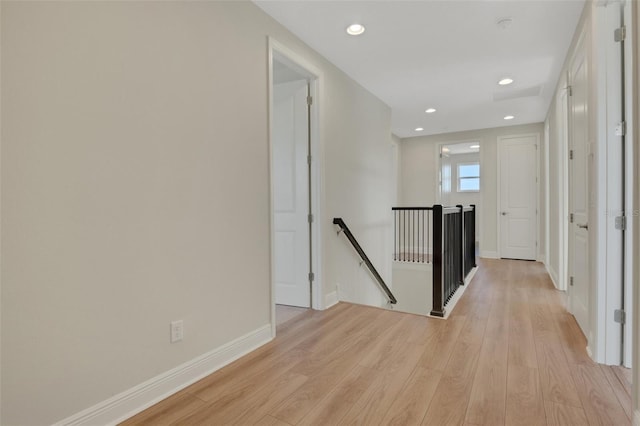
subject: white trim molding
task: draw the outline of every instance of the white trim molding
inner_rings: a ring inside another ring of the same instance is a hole
[[[481,258],[498,259],[499,259],[499,255],[497,251],[481,251],[480,256]]]
[[[326,295],[325,294],[325,298],[324,309],[328,309],[340,302],[339,301],[339,299],[337,290],[334,291]]]
[[[559,281],[558,279],[558,275],[550,266],[548,262],[545,261],[541,263],[543,263],[552,282],[557,290],[561,290],[560,289],[558,285]]]
[[[267,324],[239,338],[140,384],[54,424],[54,426],[107,425],[114,425],[127,419],[214,372],[272,340],[271,329],[271,324]]]
[[[460,286],[453,295],[447,304],[444,317],[440,317],[429,314],[425,316],[442,320],[446,320],[449,316],[464,293],[469,286],[478,269],[477,265],[470,272],[467,276],[464,281],[465,285]]]
[[[268,111],[269,129],[273,127],[272,107],[273,103],[273,63],[276,59],[305,76],[310,86],[310,94],[313,99],[311,107],[311,183],[311,214],[316,218],[321,218],[324,205],[324,197],[322,181],[324,162],[323,142],[324,116],[321,109],[324,103],[324,76],[323,71],[294,49],[289,47],[269,35],[267,39],[268,59],[268,80],[269,84],[268,101]],[[323,228],[321,220],[314,220],[312,224],[311,239],[311,250],[312,256],[310,268],[316,274],[311,290],[311,309],[324,310],[323,281],[324,265],[322,256],[323,248]],[[273,336],[275,336],[275,281],[274,236],[273,187],[270,185],[270,199],[271,279]],[[273,164],[273,148],[271,131],[269,131],[269,165]]]
[[[586,347],[586,351],[589,358],[595,362],[597,362],[594,357],[593,354],[593,352],[590,347],[588,343]],[[592,334],[590,332],[589,336],[590,338],[588,342],[589,342],[593,340]]]
[[[635,411],[634,409],[633,424],[635,426],[640,426],[640,411],[636,409]]]

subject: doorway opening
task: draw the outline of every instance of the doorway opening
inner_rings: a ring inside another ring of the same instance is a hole
[[[322,293],[318,287],[319,243],[319,225],[315,219],[319,215],[317,143],[318,137],[317,90],[319,74],[305,64],[290,51],[273,40],[269,42],[269,89],[271,209],[271,280],[272,302],[272,335],[276,334],[276,325],[295,318],[292,313],[298,313],[310,308],[322,309],[318,295]]]
[[[440,144],[439,149],[440,166],[438,170],[438,185],[437,192],[438,203],[444,206],[469,205],[475,205],[476,219],[476,225],[481,223],[482,206],[481,145],[480,141],[473,140],[449,144]],[[480,251],[482,226],[476,226],[475,244],[477,255]]]

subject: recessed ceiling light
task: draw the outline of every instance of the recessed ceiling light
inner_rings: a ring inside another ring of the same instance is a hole
[[[511,120],[515,118],[513,115],[508,115],[504,117],[504,120]]]
[[[506,77],[498,81],[498,84],[503,86],[506,85],[512,84],[514,81],[513,79]]]
[[[477,149],[481,147],[478,145],[471,145],[470,148],[473,149]]]
[[[417,131],[423,131],[424,129],[420,127],[416,128],[415,127],[415,131],[419,132]]]
[[[355,23],[350,25],[346,28],[346,32],[350,35],[360,35],[365,32],[365,28],[364,26],[360,24]]]
[[[428,109],[424,111],[428,114],[430,114],[436,112],[436,109],[434,108],[428,108]]]

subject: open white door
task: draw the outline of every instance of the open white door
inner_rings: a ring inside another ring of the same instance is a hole
[[[307,100],[308,84],[306,80],[298,80],[274,85],[273,106],[272,150],[272,164],[274,224],[274,262],[275,302],[279,304],[302,307],[310,307],[309,260],[309,226],[308,222],[309,196],[308,173],[308,125]]]
[[[537,168],[537,151],[538,135],[524,135],[499,138],[498,150],[499,170],[499,219],[500,257],[504,258],[528,260],[536,260],[537,234]]]
[[[588,214],[589,206],[589,163],[588,140],[588,111],[587,107],[588,85],[588,66],[584,46],[580,45],[570,67],[570,83],[571,87],[569,113],[570,120],[569,167],[569,205],[570,213],[569,236],[569,273],[570,277],[568,291],[569,310],[575,317],[584,334],[589,338],[589,281],[590,277],[589,254]]]

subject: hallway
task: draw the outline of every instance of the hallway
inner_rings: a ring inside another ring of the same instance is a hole
[[[631,400],[626,371],[592,363],[585,350],[586,342],[572,316],[567,313],[542,264],[522,261],[480,259],[478,272],[447,321],[350,304],[341,303],[326,311],[310,311],[278,326],[278,337],[268,344],[127,421],[125,425],[209,425],[232,424],[293,425],[304,424],[501,425],[573,425],[594,424],[617,425],[631,424]]]

